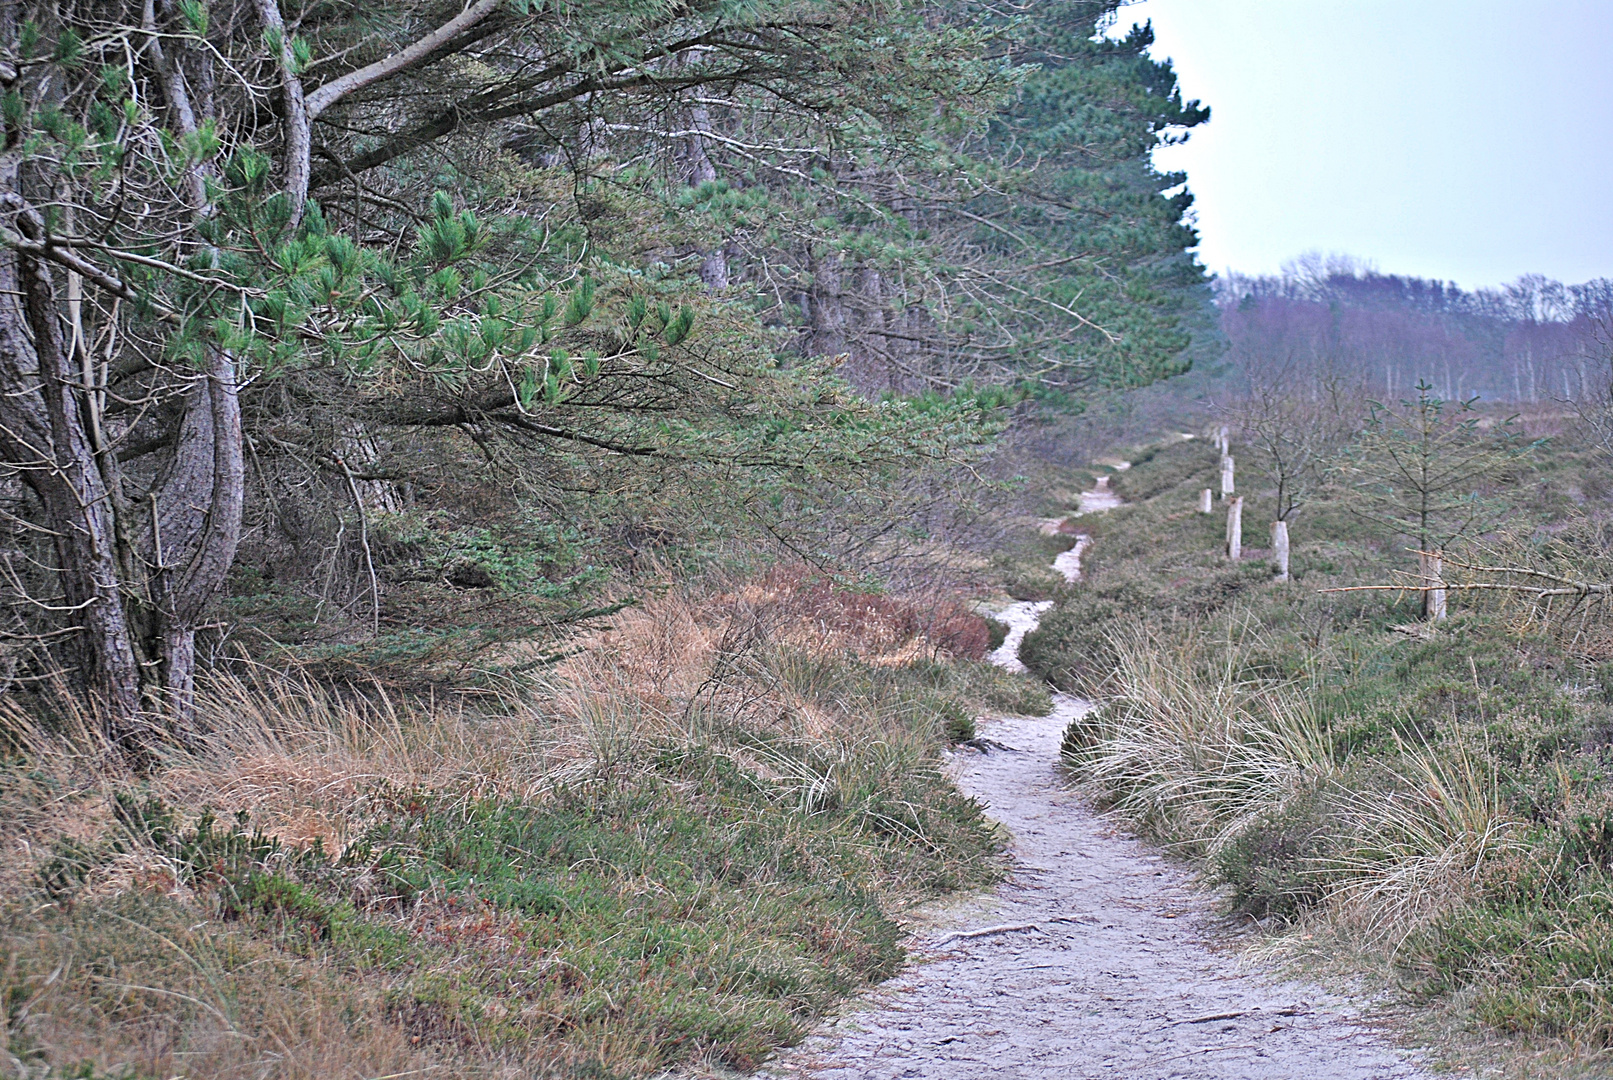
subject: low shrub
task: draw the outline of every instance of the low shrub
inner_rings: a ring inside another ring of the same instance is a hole
[[[1455,910],[1408,941],[1402,950],[1402,965],[1410,985],[1428,998],[1470,989],[1476,1018],[1499,1031],[1536,1037],[1563,1037],[1596,1050],[1613,1046],[1613,986],[1608,979],[1613,962],[1613,881],[1603,869],[1577,875],[1567,890],[1548,873],[1534,879],[1558,895],[1525,894],[1514,889]]]
[[[1339,819],[1332,785],[1322,780],[1304,783],[1250,815],[1240,827],[1229,834],[1210,856],[1207,866],[1210,882],[1226,886],[1231,911],[1257,918],[1293,919],[1323,900],[1327,893],[1323,869],[1336,858],[1339,837],[1345,830]]]

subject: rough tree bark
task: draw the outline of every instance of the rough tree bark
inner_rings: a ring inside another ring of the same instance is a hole
[[[881,272],[872,267],[862,267],[858,273],[858,290],[865,308],[862,314],[862,350],[867,353],[870,363],[882,361],[884,387],[893,392],[900,392],[902,388],[901,374],[892,351],[884,282]]]
[[[244,497],[244,457],[237,379],[233,359],[222,350],[212,350],[207,369],[186,397],[185,410],[174,452],[150,493],[153,524],[142,556],[150,568],[153,627],[160,664],[162,705],[182,724],[190,719],[193,699],[196,629],[206,607],[225,581],[239,543]]]
[[[244,458],[236,373],[231,356],[216,349],[183,398],[171,451],[142,497],[131,499],[105,439],[97,389],[75,364],[62,321],[66,306],[57,295],[49,261],[9,244],[0,250],[0,450],[39,499],[54,541],[62,597],[50,602],[79,623],[73,650],[85,685],[106,718],[108,737],[123,746],[136,737],[142,708],[162,708],[183,726],[191,710],[197,624],[230,568],[239,538],[244,494]],[[0,163],[0,224],[22,238],[49,247],[41,219],[22,195],[15,158]]]
[[[820,256],[815,253],[811,256],[810,265],[813,281],[811,293],[810,330],[807,352],[812,355],[837,356],[845,353],[847,341],[842,281],[841,256],[837,253],[830,253]]]
[[[256,8],[268,44],[278,46],[276,59],[280,67],[282,94],[282,129],[284,141],[284,188],[292,205],[291,225],[295,226],[302,219],[308,195],[311,167],[312,119],[301,79],[298,75],[291,39],[287,33],[277,0],[256,0]]]
[[[704,133],[710,131],[711,121],[708,108],[703,104],[695,104],[690,111],[690,133],[687,137],[687,151],[690,163],[690,185],[697,188],[704,184],[715,182],[718,174],[706,148],[707,139]],[[712,250],[703,254],[699,274],[704,285],[708,290],[717,291],[728,287],[730,278],[727,249],[725,241]]]
[[[80,386],[64,341],[50,265],[44,260],[8,245],[0,248],[0,449],[42,505],[44,526],[52,532],[61,597],[42,602],[75,619],[81,628],[70,648],[84,682],[106,712],[108,737],[121,744],[135,737],[133,721],[140,708],[141,670],[119,588],[121,580],[113,506],[98,464]],[[19,191],[19,155],[10,152],[0,159],[0,222],[18,234],[37,241],[44,230]]]

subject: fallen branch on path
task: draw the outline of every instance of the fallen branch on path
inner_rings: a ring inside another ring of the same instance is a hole
[[[978,750],[983,753],[993,749],[1011,752],[1020,752],[1015,748],[997,741],[983,737],[975,737],[963,741],[957,744]]]
[[[1156,1065],[1162,1063],[1196,1055],[1241,1050],[1259,1050],[1258,1044],[1246,1043],[1215,1046],[1203,1046],[1184,1052],[1161,1058],[1150,1059],[1150,1064]]]
[[[1200,1024],[1223,1020],[1235,1019],[1248,1015],[1251,1010],[1236,1010],[1176,1021],[1175,1024]]]
[[[974,930],[954,932],[946,935],[936,941],[937,946],[943,945],[956,940],[981,938],[1015,932],[1032,931],[1040,931],[1039,925],[1027,923],[1025,924],[1009,924],[982,928]]]

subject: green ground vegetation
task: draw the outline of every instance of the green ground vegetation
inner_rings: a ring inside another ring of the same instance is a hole
[[[924,898],[993,881],[999,837],[938,768],[981,710],[1046,710],[1046,690],[981,663],[991,630],[964,602],[984,591],[1005,432],[1035,411],[1078,413],[1092,394],[1146,385],[1189,366],[1209,309],[1183,175],[1154,170],[1151,151],[1206,121],[1142,28],[1110,34],[1121,0],[1064,0],[1010,9],[967,2],[435,3],[210,6],[28,0],[0,24],[9,170],[0,272],[37,286],[0,295],[0,330],[23,345],[0,358],[0,845],[0,1072],[39,1077],[642,1076],[673,1067],[749,1067],[854,988],[899,966],[902,913]]]
[[[1236,912],[1281,933],[1290,926],[1380,958],[1414,1000],[1457,1007],[1478,1029],[1595,1053],[1613,1043],[1613,926],[1607,901],[1613,842],[1613,642],[1605,608],[1569,597],[1542,603],[1518,591],[1452,592],[1449,620],[1425,623],[1417,591],[1338,589],[1407,582],[1416,544],[1389,531],[1339,476],[1293,522],[1292,581],[1275,582],[1266,549],[1274,492],[1244,490],[1243,560],[1232,564],[1225,555],[1226,503],[1203,515],[1195,507],[1202,488],[1218,486],[1219,455],[1204,440],[1173,437],[1130,452],[1134,465],[1111,480],[1128,505],[1079,524],[1095,536],[1082,582],[1057,591],[1055,605],[1021,652],[1031,670],[1102,705],[1068,730],[1063,753],[1074,775],[1151,836],[1199,863]],[[1450,557],[1606,582],[1607,465],[1556,418],[1523,421],[1525,434],[1467,494],[1493,512],[1480,535]],[[1451,570],[1452,579],[1516,584],[1522,578]],[[1483,417],[1486,430],[1502,431],[1504,417]]]
[[[915,631],[917,608],[804,576],[737,587],[742,597],[665,595],[620,618],[607,644],[569,658],[519,701],[444,704],[277,678],[210,682],[198,705],[211,735],[142,776],[111,772],[87,755],[71,714],[46,724],[12,711],[0,784],[9,851],[1,906],[5,1053],[28,1077],[382,1075],[442,1069],[456,1076],[642,1077],[673,1066],[751,1068],[857,987],[892,975],[905,960],[903,918],[916,902],[997,879],[1001,835],[941,773],[941,750],[971,735],[979,711],[1047,708],[1046,692],[978,660],[988,643],[986,621],[954,605],[950,622]]]

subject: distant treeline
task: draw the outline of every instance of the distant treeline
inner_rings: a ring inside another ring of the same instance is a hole
[[[1603,391],[1613,309],[1613,280],[1602,278],[1571,286],[1537,275],[1526,275],[1503,287],[1468,291],[1448,282],[1382,274],[1349,257],[1310,257],[1288,263],[1278,276],[1223,275],[1214,284],[1232,360],[1244,369],[1280,366],[1346,381],[1390,397],[1409,393],[1421,378],[1445,398],[1518,402],[1579,401]]]

